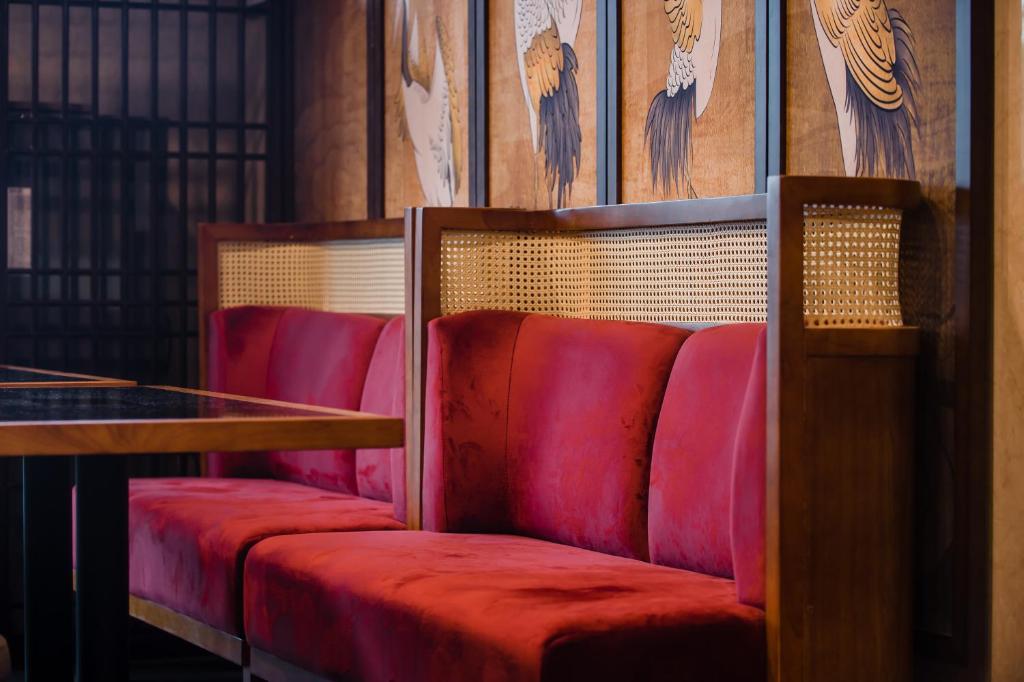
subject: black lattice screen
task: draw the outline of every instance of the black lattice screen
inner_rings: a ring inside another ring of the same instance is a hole
[[[277,18],[288,9],[278,0],[0,0],[0,60],[0,216],[6,228],[0,231],[0,362],[125,377],[148,383],[195,385],[198,360],[196,306],[196,224],[212,220],[260,220],[283,217],[273,208],[281,205],[282,133],[288,108],[277,105],[289,80],[271,70],[289,63],[279,55],[288,39]],[[15,635],[19,625],[18,537],[20,466],[0,462],[3,505],[0,514],[0,541],[5,552],[0,580],[13,603],[13,617],[0,618],[0,627]],[[162,465],[164,473],[194,468],[187,457]]]

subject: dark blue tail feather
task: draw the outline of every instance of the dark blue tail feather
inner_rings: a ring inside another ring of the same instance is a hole
[[[540,98],[539,132],[545,159],[545,172],[549,194],[557,194],[557,207],[562,208],[571,196],[572,186],[580,166],[582,138],[579,120],[579,97],[576,79],[578,64],[576,56],[571,46],[563,43],[563,67],[560,73],[559,86],[552,94]]]
[[[688,168],[691,158],[691,137],[695,116],[695,87],[681,89],[671,98],[664,89],[656,95],[650,105],[644,131],[644,141],[650,164],[653,188],[667,193],[674,189],[681,196],[688,181]]]

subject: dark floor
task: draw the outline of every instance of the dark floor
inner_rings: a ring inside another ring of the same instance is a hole
[[[138,621],[132,620],[131,644],[132,658],[130,679],[139,682],[240,682],[242,678],[241,668],[178,639]],[[12,682],[24,682],[21,670],[15,670]],[[15,666],[19,666],[21,657],[17,651],[13,651]],[[12,642],[10,647],[15,648],[17,644]]]

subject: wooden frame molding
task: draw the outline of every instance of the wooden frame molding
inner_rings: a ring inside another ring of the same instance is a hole
[[[806,327],[803,304],[803,238],[805,205],[817,204],[881,207],[908,210],[920,202],[920,188],[916,182],[877,179],[785,177],[769,179],[767,195],[544,211],[491,209],[419,208],[406,210],[407,272],[407,410],[406,433],[410,522],[420,525],[427,324],[441,315],[441,240],[444,229],[476,231],[589,231],[766,221],[768,244],[768,492],[766,555],[769,680],[827,679],[840,682],[868,679],[910,680],[911,655],[910,555],[914,369],[918,330],[906,327]]]

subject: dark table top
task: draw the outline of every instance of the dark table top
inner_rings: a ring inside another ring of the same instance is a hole
[[[87,390],[51,388],[0,388],[0,455],[121,454],[222,450],[231,451],[335,449],[363,447],[394,447],[402,444],[403,420],[364,413],[165,387],[97,388]]]
[[[84,387],[121,386],[132,386],[135,382],[124,380],[88,375],[6,365],[0,365],[0,388],[15,388]]]

